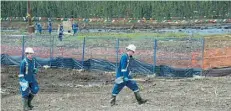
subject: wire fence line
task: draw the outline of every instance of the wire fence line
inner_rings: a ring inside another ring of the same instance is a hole
[[[167,38],[157,37],[150,37],[128,38],[104,37],[85,37],[81,40],[74,41],[68,40],[59,41],[57,37],[53,35],[36,35],[35,37],[25,36],[2,36],[2,45],[1,43],[2,50],[1,54],[7,54],[13,56],[20,56],[24,57],[24,51],[25,47],[30,47],[34,48],[36,57],[53,59],[58,57],[63,58],[72,58],[80,61],[84,61],[90,59],[97,59],[106,60],[118,64],[120,59],[120,55],[125,52],[125,47],[130,44],[134,44],[137,48],[134,57],[140,61],[156,66],[157,65],[166,65],[179,68],[203,68],[204,38],[190,38],[192,37],[184,38],[177,38],[171,37]]]

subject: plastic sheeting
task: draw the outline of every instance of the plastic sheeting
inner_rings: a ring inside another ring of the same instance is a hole
[[[78,69],[82,69],[83,67],[81,63],[81,61],[76,60],[72,58],[63,58],[60,57],[52,59],[50,63],[51,67],[60,67],[67,68]],[[50,59],[47,60],[50,61]]]
[[[86,61],[84,61],[84,69],[90,70],[94,70],[109,71],[115,71],[116,67],[116,63],[114,63],[101,59],[89,59]]]
[[[115,71],[118,64],[105,60],[101,59],[89,59],[83,62],[72,58],[62,58],[60,57],[51,59],[49,58],[43,58],[35,57],[36,63],[39,67],[46,65],[48,65],[52,67],[59,67],[76,69],[80,69],[84,68],[86,70],[90,70],[109,71]],[[161,65],[159,66],[155,66],[155,68],[152,64],[148,64],[140,61],[136,59],[133,59],[130,64],[131,71],[134,73],[147,74],[153,74],[155,70],[155,72],[157,76],[170,77],[192,77],[193,75],[197,75],[200,73],[200,69],[195,69],[191,68],[185,69],[175,68],[168,66]],[[14,65],[19,66],[21,61],[21,57],[17,56],[10,56],[3,54],[1,54],[1,64],[4,65]]]
[[[231,76],[231,67],[228,67],[224,68],[219,68],[209,69],[205,71],[204,70],[202,75],[205,76],[215,77],[226,76]]]
[[[160,68],[160,72],[158,76],[171,77],[193,77],[193,75],[200,75],[198,74],[202,71],[191,68],[174,68],[167,66],[162,65],[158,68]]]
[[[15,65],[19,66],[21,61],[21,57],[17,56],[9,56],[5,54],[1,54],[1,64],[6,65]]]
[[[146,74],[150,74],[154,72],[154,66],[152,64],[148,64],[140,61],[136,59],[132,59],[130,63],[131,71],[135,73],[144,73],[145,71]]]

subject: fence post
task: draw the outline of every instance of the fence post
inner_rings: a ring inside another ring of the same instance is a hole
[[[82,52],[82,64],[84,70],[84,58],[85,54],[84,56],[85,52],[85,44],[86,40],[85,42],[85,36],[83,41],[83,45],[82,49],[83,47]]]
[[[202,77],[202,73],[204,68],[204,56],[205,44],[205,40],[203,36],[202,39],[202,63],[201,67],[202,71],[201,70],[201,75]]]
[[[54,44],[55,40],[53,35],[52,38],[53,36],[52,45],[52,61],[54,57]]]
[[[53,39],[52,43],[53,41],[52,46],[52,59],[54,56],[54,44],[55,40],[53,35]]]
[[[117,71],[118,67],[118,59],[119,47],[119,38],[117,38],[116,49],[116,66],[115,73]]]
[[[153,62],[154,62],[153,65],[153,73],[157,72],[155,71],[156,63],[156,58],[157,54],[156,56],[157,50],[157,39],[155,39],[154,42],[154,49]]]
[[[24,52],[25,40],[24,36],[22,36],[22,61],[24,58]]]
[[[51,36],[52,38],[52,36],[50,34],[50,46],[51,44],[50,49],[50,65],[51,67],[52,55],[52,45],[53,47],[52,40]]]

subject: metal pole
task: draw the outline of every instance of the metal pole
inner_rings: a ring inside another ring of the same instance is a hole
[[[51,37],[53,37],[52,44],[52,51],[51,56],[53,60],[54,50],[54,36]]]
[[[83,47],[82,52],[82,65],[84,69],[84,62],[85,50],[85,45],[86,41],[84,36],[83,45],[82,49]]]
[[[22,61],[24,58],[24,52],[25,48],[24,50],[25,43],[25,39],[23,35],[23,37],[22,40],[23,38],[22,43]]]
[[[116,66],[115,73],[117,71],[118,67],[118,59],[119,47],[119,38],[117,38],[116,49]]]
[[[201,67],[202,71],[201,70],[201,75],[202,77],[202,72],[204,68],[204,56],[205,44],[205,40],[203,36],[202,39],[202,63]]]
[[[30,1],[28,0],[27,5],[27,15],[29,27],[28,26],[28,31],[30,34],[34,32],[34,29],[31,18],[32,18],[32,12],[31,8]]]
[[[154,53],[153,58],[154,56],[153,61],[154,59],[153,63],[154,61],[153,66],[153,73],[157,72],[155,71],[156,63],[156,58],[157,54],[156,56],[157,50],[157,39],[155,39],[154,42]]]
[[[64,49],[64,45],[61,46],[62,59],[62,69],[64,66],[64,54],[63,56]]]
[[[52,42],[53,44],[52,40],[52,36],[50,34],[50,46],[51,44],[50,49],[50,66],[51,68],[52,56],[52,46],[53,46]]]
[[[27,5],[27,14],[29,26],[32,25],[31,16],[31,10],[30,5],[30,1],[28,0]]]

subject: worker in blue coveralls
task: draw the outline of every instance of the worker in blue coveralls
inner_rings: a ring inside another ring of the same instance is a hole
[[[110,101],[111,105],[112,106],[116,104],[116,97],[123,88],[125,86],[126,86],[133,91],[138,102],[138,104],[143,104],[147,102],[147,100],[146,99],[142,99],[139,93],[139,89],[137,84],[136,81],[132,80],[130,68],[129,66],[131,62],[133,54],[135,53],[136,48],[137,47],[132,44],[130,44],[126,49],[127,52],[123,54],[122,55],[120,61],[119,66],[116,73],[116,79],[122,78],[122,82],[120,83],[116,83],[116,81],[112,91],[112,97]]]
[[[34,51],[33,50],[31,47],[27,47],[25,51],[26,56],[22,61],[20,64],[20,74],[18,75],[19,77],[20,91],[22,95],[23,101],[23,111],[33,110],[32,109],[33,107],[31,103],[34,96],[38,93],[39,89],[38,83],[36,79],[36,75],[38,71],[38,69],[36,67],[35,60],[33,58]]]
[[[48,31],[50,35],[52,31],[52,23],[50,18],[48,21]]]
[[[36,23],[36,28],[38,33],[39,32],[41,35],[42,31],[42,25],[40,23]]]
[[[77,33],[78,29],[78,24],[76,23],[74,23],[72,24],[73,36]]]
[[[62,41],[62,39],[64,35],[64,30],[63,25],[64,24],[60,23],[58,33],[59,33],[59,37],[58,35],[60,41]]]

